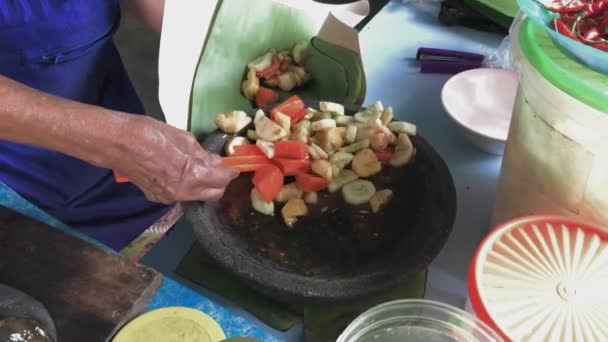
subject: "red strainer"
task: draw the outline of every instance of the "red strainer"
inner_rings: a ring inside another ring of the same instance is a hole
[[[527,341],[608,341],[608,231],[593,225],[558,216],[530,216],[513,220],[499,226],[486,237],[479,247],[472,262],[469,274],[469,294],[472,306],[477,316],[501,334],[506,340]]]

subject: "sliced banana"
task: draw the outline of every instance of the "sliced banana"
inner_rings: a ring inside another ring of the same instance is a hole
[[[369,181],[359,179],[347,184],[342,187],[342,192],[344,200],[348,203],[352,205],[360,205],[368,202],[372,198],[376,191],[374,184]]]

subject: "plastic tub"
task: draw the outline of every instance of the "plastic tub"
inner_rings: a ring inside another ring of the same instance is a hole
[[[528,20],[524,20],[514,34],[512,51],[521,74],[521,79],[502,164],[491,227],[523,215],[542,214],[556,214],[582,218],[608,227],[608,76],[594,71],[565,54],[555,43],[544,30]]]
[[[350,324],[336,342],[399,342],[403,341],[414,342],[420,341],[429,342],[483,342],[490,341],[503,342],[502,338],[486,324],[472,315],[460,309],[438,302],[426,300],[399,300],[380,305],[365,312]]]

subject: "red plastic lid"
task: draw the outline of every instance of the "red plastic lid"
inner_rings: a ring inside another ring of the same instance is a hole
[[[475,254],[469,272],[469,295],[472,306],[477,316],[508,340],[527,341],[599,341],[608,339],[608,230],[583,222],[564,217],[543,215],[522,217],[500,225],[483,240]]]

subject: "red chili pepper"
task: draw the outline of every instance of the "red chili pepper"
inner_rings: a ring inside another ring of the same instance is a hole
[[[600,12],[606,3],[603,1],[594,1],[594,2],[584,5],[584,6],[583,10],[590,16],[592,16]]]
[[[579,41],[580,41],[578,37],[577,37],[572,33],[570,29],[561,19],[557,18],[554,21],[554,26],[557,32],[574,40]]]
[[[566,0],[567,1],[555,2],[545,8],[553,12],[560,13],[566,13],[577,12],[581,11],[584,7],[586,4],[578,0],[571,1],[573,0],[568,1]]]
[[[594,41],[601,37],[598,27],[592,27],[584,33],[583,32],[582,38],[583,40],[588,41]]]
[[[597,49],[602,50],[608,52],[608,43],[598,43],[596,44],[592,44],[591,46]]]

